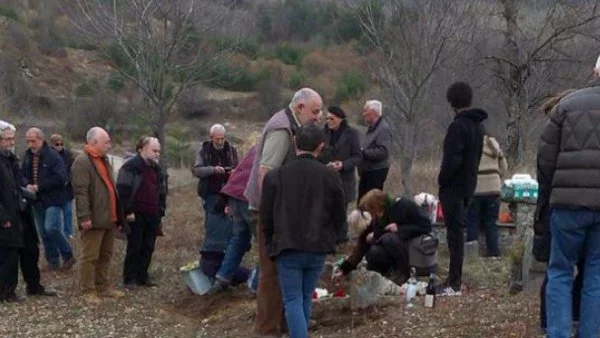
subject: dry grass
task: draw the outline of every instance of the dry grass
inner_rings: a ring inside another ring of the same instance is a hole
[[[166,237],[159,238],[150,273],[161,286],[155,289],[146,289],[130,292],[122,301],[108,301],[96,309],[83,303],[76,288],[75,273],[43,273],[43,281],[61,292],[61,297],[54,299],[33,298],[20,305],[0,304],[3,319],[0,325],[0,336],[7,337],[247,337],[252,329],[255,305],[254,298],[244,286],[234,288],[231,293],[212,297],[202,297],[189,294],[177,268],[197,258],[203,232],[201,203],[195,192],[195,186],[185,185],[171,191],[168,214],[165,220]],[[314,319],[318,322],[312,333],[317,337],[536,337],[538,299],[535,292],[508,296],[508,257],[498,262],[480,258],[467,261],[465,265],[466,296],[446,299],[439,298],[435,310],[426,309],[419,305],[410,310],[405,309],[401,297],[387,305],[354,312],[332,301],[315,304]],[[118,241],[111,271],[115,285],[119,286],[124,252],[124,242]],[[256,261],[254,247],[246,259],[247,265]],[[447,255],[442,252],[442,271],[447,265]],[[350,245],[342,250],[348,252]]]

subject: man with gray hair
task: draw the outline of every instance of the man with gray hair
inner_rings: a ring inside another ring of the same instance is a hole
[[[72,168],[72,182],[76,203],[76,211],[78,223],[81,230],[81,253],[80,286],[85,300],[92,305],[97,305],[103,302],[100,297],[117,298],[124,296],[123,292],[112,287],[109,278],[110,263],[114,248],[114,242],[117,231],[130,232],[119,200],[111,166],[107,159],[107,154],[111,147],[110,135],[103,129],[99,127],[93,127],[88,132],[86,137],[87,143],[83,151],[74,161]]]
[[[373,189],[378,189],[382,190],[388,174],[390,165],[390,154],[392,143],[392,135],[389,124],[382,118],[382,105],[381,101],[375,100],[369,100],[365,102],[362,114],[368,129],[362,143],[362,160],[358,167],[358,172],[360,177],[358,193],[358,200],[369,191]]]
[[[5,165],[8,174],[13,176],[0,179],[3,183],[2,188],[3,192],[13,193],[18,199],[19,203],[18,208],[12,210],[4,202],[0,202],[0,214],[9,214],[14,213],[12,224],[9,228],[0,228],[0,244],[9,232],[14,225],[13,231],[21,227],[22,231],[21,236],[22,247],[18,249],[18,259],[26,286],[26,293],[30,296],[56,296],[56,292],[45,289],[40,282],[38,237],[33,214],[32,200],[33,194],[26,191],[22,186],[21,172],[18,159],[15,152],[15,136],[16,128],[11,124],[0,120],[0,165]],[[0,298],[9,301],[17,301],[21,299],[15,294],[16,282],[15,278],[15,284],[3,289],[0,284]],[[0,257],[10,258],[12,254],[1,253]],[[20,242],[16,240],[12,244]],[[6,233],[1,230],[7,229]],[[1,271],[0,275],[5,274]]]
[[[288,107],[274,114],[265,125],[258,146],[249,181],[244,194],[253,210],[258,211],[260,207],[262,184],[265,176],[269,171],[280,167],[296,156],[294,137],[300,127],[312,124],[318,120],[322,114],[322,98],[315,90],[308,88],[303,88],[295,93]],[[282,333],[285,323],[282,298],[276,265],[269,257],[265,243],[265,238],[260,221],[257,229],[259,260],[259,282],[257,294],[257,311],[255,319],[255,335],[260,336],[273,336]]]
[[[45,142],[44,133],[38,128],[32,127],[26,133],[28,148],[25,154],[22,169],[24,179],[27,189],[37,193],[37,202],[34,208],[36,222],[43,242],[46,259],[52,270],[60,269],[62,257],[62,269],[69,270],[75,263],[71,247],[63,231],[64,226],[63,211],[64,205],[70,201],[66,187],[68,180],[66,167],[60,155]]]
[[[198,178],[198,194],[201,198],[205,214],[204,223],[205,232],[203,244],[201,251],[201,267],[203,272],[210,277],[214,277],[222,262],[232,232],[233,224],[230,218],[216,206],[225,202],[219,193],[228,180],[232,170],[238,165],[238,150],[226,140],[226,130],[222,124],[214,124],[209,128],[210,140],[204,142],[197,154],[195,163],[192,169],[194,176]]]

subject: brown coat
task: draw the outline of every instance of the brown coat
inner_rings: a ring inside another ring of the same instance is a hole
[[[479,166],[478,177],[476,189],[474,195],[484,196],[495,195],[501,195],[502,178],[507,175],[507,162],[501,149],[495,138],[485,135],[484,137],[482,154]]]
[[[76,213],[79,225],[84,222],[90,220],[92,221],[92,227],[98,229],[107,229],[115,226],[114,222],[112,222],[109,191],[106,185],[92,159],[85,151],[75,159],[71,169],[72,177],[72,182],[76,203]],[[120,202],[116,201],[117,205],[118,225],[128,225],[124,220],[124,216]],[[109,173],[113,173],[112,168],[105,158]],[[111,175],[111,182],[114,186],[114,179]]]

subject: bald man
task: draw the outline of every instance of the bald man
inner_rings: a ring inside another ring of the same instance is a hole
[[[63,209],[70,199],[66,187],[68,180],[66,168],[64,163],[58,152],[48,145],[42,130],[34,127],[29,129],[26,133],[28,148],[24,156],[22,171],[27,188],[37,194],[37,202],[34,207],[35,220],[44,246],[45,257],[51,269],[56,270],[61,269],[61,258],[63,270],[70,269],[75,262],[70,244],[63,232],[64,224]]]
[[[75,159],[72,168],[72,183],[76,201],[76,207],[78,222],[81,232],[81,267],[80,286],[85,300],[93,306],[102,303],[101,297],[118,298],[123,297],[124,293],[111,287],[109,275],[110,262],[113,252],[114,241],[116,234],[119,229],[127,232],[127,224],[119,202],[111,167],[107,159],[107,154],[111,147],[110,135],[103,129],[99,127],[93,127],[88,131],[86,139],[87,143],[82,154]]]

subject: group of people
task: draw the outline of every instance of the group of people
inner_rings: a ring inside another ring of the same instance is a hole
[[[431,232],[432,220],[423,208],[411,198],[397,198],[382,190],[390,168],[393,133],[382,115],[382,102],[367,100],[361,113],[368,128],[363,138],[347,121],[347,115],[340,106],[328,107],[322,129],[316,122],[322,119],[323,100],[315,90],[305,87],[295,93],[289,105],[267,120],[258,143],[241,159],[237,149],[226,140],[226,129],[218,123],[209,128],[210,139],[202,144],[193,167],[205,213],[205,229],[200,268],[215,281],[208,293],[216,294],[245,281],[258,296],[254,331],[257,337],[277,336],[288,330],[291,337],[307,337],[312,303],[312,293],[324,269],[326,255],[335,252],[337,245],[350,240],[346,211],[356,200],[360,215],[367,215],[369,220],[357,237],[352,254],[340,263],[341,276],[351,272],[364,257],[370,270],[378,271],[400,285],[410,276],[409,241]],[[76,261],[69,240],[73,235],[71,203],[74,197],[81,238],[80,286],[86,301],[99,305],[104,297],[120,297],[125,294],[110,284],[109,266],[118,232],[127,236],[127,251],[123,269],[123,285],[130,290],[157,285],[148,274],[157,235],[162,235],[162,220],[166,209],[167,177],[158,164],[161,143],[154,137],[142,137],[136,146],[136,154],[124,162],[115,181],[107,155],[111,145],[109,133],[97,126],[88,130],[84,150],[76,157],[64,147],[62,136],[53,134],[48,145],[40,128],[30,128],[26,134],[28,146],[21,165],[15,153],[15,126],[0,120],[0,174],[3,184],[0,202],[0,301],[22,301],[15,293],[19,261],[29,295],[55,296],[55,292],[40,286],[38,262],[38,231],[50,269],[70,269]],[[580,337],[596,337],[600,325],[593,311],[600,305],[600,243],[596,194],[600,184],[594,180],[600,167],[600,150],[595,123],[600,115],[600,94],[596,83],[588,88],[564,92],[544,106],[548,118],[542,134],[537,161],[540,186],[534,252],[537,259],[549,261],[547,280],[542,287],[542,325],[550,337],[569,337],[572,320],[579,320]],[[500,257],[496,221],[499,212],[501,181],[508,167],[498,141],[483,127],[488,115],[483,109],[472,108],[473,92],[469,84],[457,81],[448,88],[446,98],[456,115],[445,136],[438,182],[450,256],[448,278],[436,288],[438,295],[457,296],[461,293],[464,248],[478,239],[479,226],[485,227],[488,256]],[[253,270],[240,266],[244,254],[250,249],[253,236],[258,244],[259,262]],[[577,264],[578,287],[573,288],[574,269]],[[600,77],[600,57],[595,72]]]
[[[66,271],[72,268],[76,260],[70,241],[74,237],[72,203],[75,198],[77,220],[80,230],[80,271],[79,284],[85,301],[96,305],[102,302],[102,297],[120,298],[125,294],[110,284],[109,271],[115,238],[119,232],[127,238],[127,249],[123,272],[123,285],[131,291],[139,286],[151,287],[157,285],[148,277],[148,270],[151,260],[157,235],[161,233],[161,220],[166,210],[166,178],[158,163],[160,144],[155,137],[142,137],[136,146],[137,154],[121,167],[116,182],[107,155],[111,147],[110,135],[100,127],[91,127],[86,136],[86,146],[78,157],[65,148],[62,136],[57,134],[50,136],[51,145],[47,143],[42,129],[34,127],[25,132],[28,145],[21,166],[15,152],[15,138],[16,128],[9,123],[0,120],[0,177],[3,186],[0,203],[0,301],[19,302],[25,300],[16,294],[19,262],[26,285],[27,295],[56,296],[56,292],[45,288],[40,283],[38,233],[42,240],[46,259],[49,269]]]

